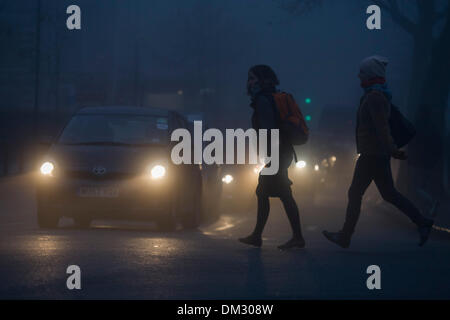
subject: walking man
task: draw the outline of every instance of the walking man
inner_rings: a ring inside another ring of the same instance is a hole
[[[383,199],[392,204],[405,214],[413,223],[417,225],[420,237],[419,246],[423,246],[427,242],[433,223],[432,219],[425,218],[411,202],[396,190],[393,181],[390,163],[391,157],[401,160],[406,160],[407,156],[405,152],[397,148],[391,135],[389,121],[392,95],[387,86],[385,75],[388,62],[386,58],[378,56],[372,56],[363,60],[360,67],[359,77],[365,93],[361,99],[357,115],[357,126],[356,135],[357,149],[360,156],[356,164],[353,179],[348,194],[348,204],[344,226],[340,232],[323,232],[324,236],[330,241],[344,248],[349,247],[360,213],[362,197],[372,181],[374,181]]]

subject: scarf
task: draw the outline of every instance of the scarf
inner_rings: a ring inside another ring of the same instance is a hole
[[[388,87],[386,83],[386,82],[385,78],[373,78],[369,80],[362,82],[361,86],[365,91],[366,94],[372,90],[376,90],[382,92],[390,102],[392,99],[392,93]]]

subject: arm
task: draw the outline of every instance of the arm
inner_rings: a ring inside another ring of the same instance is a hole
[[[256,118],[259,129],[275,129],[276,127],[275,115],[273,106],[270,100],[265,96],[260,95],[257,99],[256,104],[256,114],[257,118]]]
[[[258,129],[267,129],[267,149],[268,155],[271,155],[271,137],[270,130],[277,128],[275,117],[274,107],[268,97],[261,95],[256,99],[256,118]]]
[[[394,155],[398,153],[398,149],[395,144],[390,132],[389,119],[389,111],[390,105],[386,98],[379,93],[375,93],[371,92],[373,93],[369,93],[366,101],[369,112],[373,122],[376,129],[377,135],[384,149],[388,151],[390,155]]]

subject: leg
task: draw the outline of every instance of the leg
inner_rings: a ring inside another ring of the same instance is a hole
[[[289,241],[282,245],[278,246],[279,249],[284,250],[295,248],[305,248],[305,242],[302,235],[299,214],[297,205],[294,199],[290,190],[289,192],[279,198],[282,202],[289,220],[293,233],[293,237]]]
[[[255,228],[253,232],[253,235],[258,237],[261,238],[265,226],[268,219],[270,208],[270,203],[269,198],[268,196],[258,195],[257,199],[258,203],[257,214],[257,220]]]
[[[365,192],[369,186],[372,181],[373,175],[373,163],[374,165],[373,157],[361,155],[357,162],[354,173],[353,180],[348,192],[348,204],[346,214],[345,222],[342,231],[343,234],[349,237],[354,233],[355,227],[359,218],[361,206],[362,198]]]
[[[373,156],[361,155],[357,162],[354,173],[353,180],[348,192],[348,197],[349,199],[344,226],[340,232],[335,232],[323,231],[324,236],[330,241],[338,245],[343,248],[347,248],[350,246],[351,238],[357,222],[359,218],[362,198],[372,180],[373,174]]]
[[[286,195],[279,198],[282,202],[289,220],[293,233],[293,237],[297,239],[303,239],[301,228],[299,215],[299,211],[296,203],[292,195],[292,193],[290,193]]]
[[[411,221],[420,227],[425,226],[431,223],[430,220],[423,217],[419,211],[414,205],[414,204],[401,194],[396,189],[393,182],[392,173],[390,163],[390,158],[384,158],[377,161],[379,162],[376,168],[374,179],[378,189],[384,200],[392,204],[409,217]]]
[[[258,203],[257,216],[257,220],[255,228],[253,232],[250,236],[244,238],[240,238],[239,241],[246,244],[258,247],[261,247],[262,243],[262,234],[269,215],[270,207],[269,197],[265,195],[257,194]]]

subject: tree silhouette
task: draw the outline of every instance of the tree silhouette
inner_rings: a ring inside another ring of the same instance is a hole
[[[414,178],[419,170],[419,175],[424,176],[425,180],[422,184],[432,185],[432,191],[436,193],[447,192],[446,187],[448,181],[447,172],[448,161],[445,156],[448,152],[449,146],[445,145],[446,128],[445,117],[447,110],[450,85],[450,0],[420,0],[408,1],[409,8],[417,12],[417,18],[411,18],[407,13],[406,3],[401,7],[402,2],[393,0],[372,0],[383,10],[387,11],[391,16],[393,21],[409,34],[413,40],[413,55],[411,68],[412,72],[409,91],[408,106],[409,115],[413,117],[418,133],[417,137],[408,148],[411,158],[412,168],[405,164],[401,166],[399,176],[399,185],[410,194],[414,194],[418,186],[412,181],[418,181]]]
[[[371,0],[376,5],[389,14],[394,22],[411,36],[413,43],[412,48],[411,73],[407,106],[407,114],[414,120],[418,133],[417,138],[413,140],[408,149],[412,166],[409,166],[406,162],[401,164],[398,180],[400,187],[411,195],[416,193],[418,187],[416,176],[423,176],[426,181],[418,184],[431,185],[434,193],[448,192],[448,156],[450,147],[445,144],[446,128],[445,117],[448,104],[450,85],[450,0]],[[323,3],[323,1],[301,0],[275,0],[281,8],[295,15],[300,15]]]

